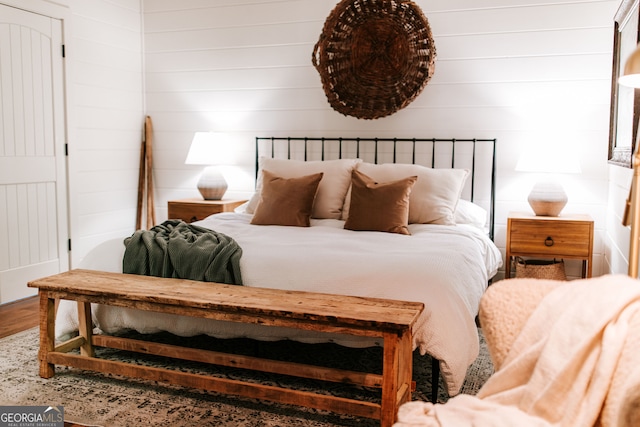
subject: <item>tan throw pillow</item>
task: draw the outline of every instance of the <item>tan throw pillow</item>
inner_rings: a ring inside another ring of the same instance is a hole
[[[319,186],[312,213],[312,218],[325,219],[340,219],[342,215],[342,210],[347,192],[351,181],[351,172],[361,160],[357,159],[341,159],[322,161],[309,161],[278,159],[259,157],[259,171],[266,170],[284,178],[294,178],[322,172],[324,176]],[[258,175],[255,194],[250,201],[246,213],[253,214],[259,202],[263,181],[261,171]]]
[[[276,225],[309,227],[313,203],[320,183],[324,173],[320,173],[294,178],[283,178],[263,169],[263,184],[259,203],[250,224],[263,225]]]
[[[356,168],[361,172],[367,175],[377,182],[384,182],[401,179],[410,176],[417,176],[418,179],[411,193],[409,208],[409,224],[420,223],[429,223],[445,225],[455,225],[455,213],[457,204],[461,194],[469,172],[467,169],[435,169],[413,164],[382,164],[360,163]],[[343,209],[343,220],[349,217],[349,206],[345,205]]]
[[[351,201],[349,215],[344,225],[345,229],[360,231],[379,231],[409,235],[408,225],[409,205],[409,199],[412,189],[418,178],[414,176],[391,182],[379,183],[355,169],[352,174]]]

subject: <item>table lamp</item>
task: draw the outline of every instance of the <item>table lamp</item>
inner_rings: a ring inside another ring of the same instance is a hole
[[[533,187],[527,199],[532,209],[537,216],[558,216],[568,201],[567,194],[557,178],[556,174],[580,173],[581,169],[575,153],[561,153],[561,147],[548,145],[548,149],[538,146],[524,151],[518,161],[515,170],[523,172],[531,172],[545,175],[545,179],[539,180]]]
[[[203,165],[207,165],[200,177],[197,186],[198,189],[205,200],[221,200],[227,189],[228,185],[221,171],[218,166],[230,164],[230,154],[223,134],[214,132],[195,132],[190,148],[184,164]]]
[[[636,144],[632,159],[633,175],[628,198],[626,202],[623,218],[623,225],[631,227],[628,267],[628,275],[634,278],[638,278],[638,258],[640,246],[640,198],[638,194],[640,183],[640,154],[638,151],[638,144]],[[625,86],[636,88],[640,88],[640,45],[638,45],[625,63],[623,74],[619,79],[618,83]]]

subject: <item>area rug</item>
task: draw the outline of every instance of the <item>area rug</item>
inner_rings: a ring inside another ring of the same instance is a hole
[[[39,336],[36,328],[0,340],[0,405],[41,405],[64,406],[65,420],[108,427],[165,425],[178,426],[208,426],[227,427],[250,426],[296,427],[302,425],[311,427],[356,426],[378,426],[378,421],[323,411],[224,395],[187,388],[57,366],[55,376],[47,381],[39,377],[37,358]],[[369,369],[373,371],[381,364],[381,348],[350,349],[330,344],[306,345],[292,342],[262,343],[246,340],[218,340],[196,337],[189,344],[195,346],[298,361],[304,363],[319,363],[349,369]],[[189,362],[176,363],[166,359],[99,348],[99,356],[115,360],[126,360],[153,366],[177,368],[184,371],[206,373],[250,381],[291,387],[372,401],[379,399],[378,394],[363,388],[317,382],[223,368],[204,366]],[[475,394],[494,371],[481,333],[479,357],[468,370],[462,393]],[[431,389],[430,357],[414,354],[414,378],[418,386],[412,399],[428,400]],[[158,334],[153,336],[156,341],[169,342],[177,338],[168,335]],[[439,401],[445,401],[449,398],[440,384]]]

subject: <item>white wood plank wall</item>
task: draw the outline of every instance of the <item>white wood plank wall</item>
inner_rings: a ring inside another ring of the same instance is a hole
[[[256,135],[477,137],[498,138],[498,224],[496,242],[504,250],[507,211],[528,208],[526,197],[535,177],[513,171],[519,156],[530,143],[546,147],[569,146],[581,162],[582,174],[564,177],[570,200],[565,212],[587,212],[596,219],[595,275],[603,273],[608,184],[607,152],[613,15],[620,1],[614,0],[417,0],[432,25],[438,56],[435,75],[422,94],[405,109],[389,117],[368,122],[338,115],[327,103],[310,57],[325,20],[337,0],[147,0],[143,1],[146,110],[155,119],[157,211],[166,216],[166,200],[197,195],[195,184],[200,168],[182,165],[194,131],[215,130],[228,132],[240,158],[241,169],[230,178],[230,194],[246,194],[253,189],[253,139]],[[569,274],[576,275],[579,267],[570,263]]]
[[[72,254],[72,264],[76,265],[92,247],[109,238],[130,235],[135,227],[139,153],[144,120],[142,35],[141,4],[139,0],[69,0],[71,12],[67,44],[67,58],[69,106],[70,171]]]
[[[225,130],[236,148],[241,169],[230,170],[230,195],[249,195],[253,187],[253,144],[255,135],[498,137],[498,210],[496,243],[504,250],[506,214],[511,210],[529,210],[525,197],[536,177],[513,170],[520,154],[533,144],[555,155],[557,147],[570,147],[581,162],[582,174],[563,177],[570,200],[565,212],[589,212],[596,220],[595,274],[626,271],[627,230],[619,225],[620,201],[626,197],[628,172],[607,164],[610,77],[613,16],[621,0],[416,0],[431,23],[438,54],[435,75],[422,94],[405,109],[389,117],[370,122],[336,114],[327,103],[317,73],[311,63],[311,54],[326,18],[338,0],[56,0],[70,12],[64,14],[68,109],[70,216],[73,267],[96,244],[111,237],[129,235],[134,229],[139,148],[144,114],[150,114],[155,125],[156,207],[159,222],[166,217],[166,200],[197,195],[195,184],[201,168],[183,164],[194,131]],[[50,2],[39,0],[3,0],[29,9],[58,10]],[[571,275],[577,274],[577,266],[569,265]]]

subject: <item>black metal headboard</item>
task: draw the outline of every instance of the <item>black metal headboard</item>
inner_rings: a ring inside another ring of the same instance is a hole
[[[496,155],[496,139],[474,139],[406,138],[319,137],[256,137],[256,176],[257,178],[260,157],[295,159],[308,161],[315,160],[326,160],[348,158],[359,158],[371,163],[404,163],[417,164],[434,168],[465,168],[470,170],[470,177],[463,191],[462,197],[485,208],[489,214],[489,236],[493,240],[495,227]]]

